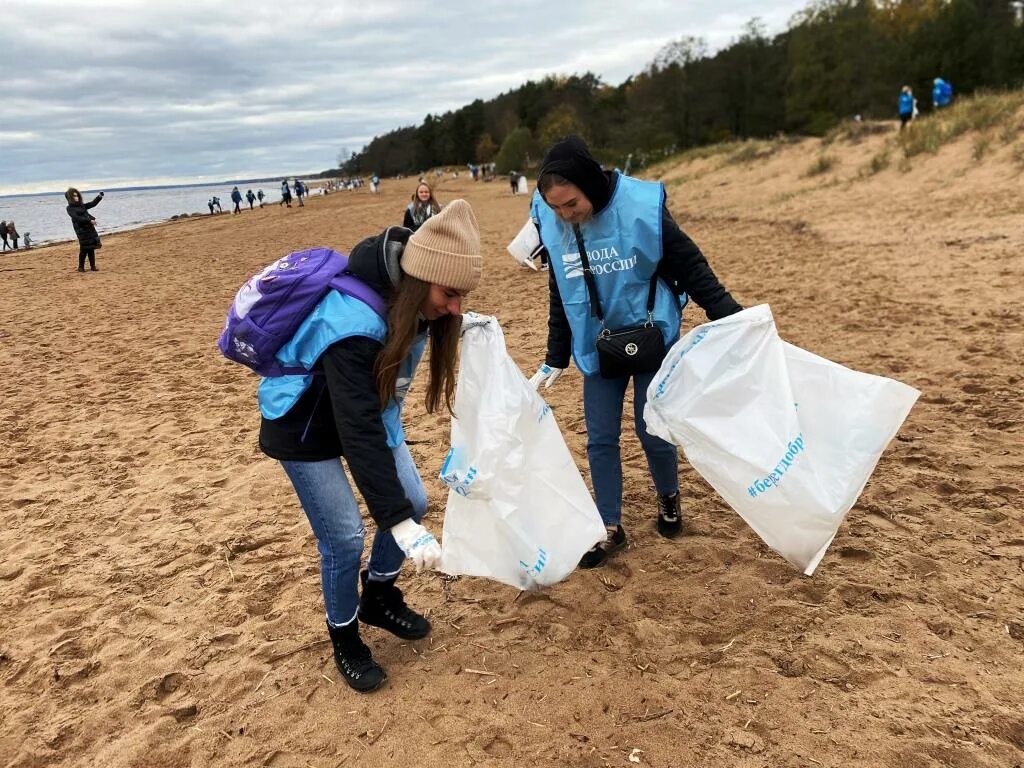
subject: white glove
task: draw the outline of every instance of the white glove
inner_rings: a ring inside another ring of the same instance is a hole
[[[537,390],[542,382],[546,389],[550,388],[562,374],[565,369],[552,367],[544,363],[529,381],[529,384]]]
[[[425,568],[434,569],[439,565],[441,558],[441,552],[440,545],[432,534],[424,527],[410,517],[392,527],[390,531],[395,541],[404,554],[413,561],[417,572]]]

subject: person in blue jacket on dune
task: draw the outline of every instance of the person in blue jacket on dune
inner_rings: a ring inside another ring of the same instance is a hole
[[[951,103],[953,96],[953,89],[950,83],[941,77],[936,77],[933,83],[932,96],[934,109],[937,110],[947,106]]]
[[[904,85],[901,91],[898,102],[898,112],[901,123],[900,127],[901,131],[913,119],[914,115],[915,100],[910,86]]]

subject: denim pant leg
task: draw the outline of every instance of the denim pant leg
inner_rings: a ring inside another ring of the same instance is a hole
[[[634,416],[636,432],[646,456],[649,469],[658,494],[663,495],[675,493],[678,489],[678,458],[676,446],[648,432],[643,415],[644,407],[647,401],[647,391],[657,372],[653,372],[646,374],[638,374],[634,376]]]
[[[619,440],[621,431],[622,409],[628,378],[605,379],[598,375],[584,376],[584,413],[588,436],[587,452],[591,478],[598,510],[606,527],[621,524],[622,476],[621,457]]]
[[[406,443],[402,443],[392,450],[399,479],[406,496],[413,505],[413,518],[419,523],[427,511],[427,497],[422,481]],[[405,555],[396,543],[389,530],[378,528],[373,541],[368,567],[370,577],[376,580],[391,579],[399,574]]]
[[[359,571],[365,531],[359,508],[340,460],[332,459],[323,461],[282,461],[282,466],[291,481],[315,535],[321,560],[321,577],[327,620],[333,626],[347,625],[355,618],[358,606]]]

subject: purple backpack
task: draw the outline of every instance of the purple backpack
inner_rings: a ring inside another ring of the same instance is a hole
[[[230,309],[218,345],[225,357],[248,367],[260,375],[269,377],[309,373],[306,369],[281,367],[275,357],[280,348],[289,341],[310,312],[324,297],[331,288],[361,300],[382,317],[386,317],[386,306],[381,296],[363,281],[347,272],[348,260],[346,255],[327,248],[314,248],[309,250],[292,253],[276,261],[248,280],[238,291]]]

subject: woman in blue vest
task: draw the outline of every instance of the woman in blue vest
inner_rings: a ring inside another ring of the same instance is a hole
[[[404,439],[401,421],[402,403],[428,339],[431,352],[425,402],[428,413],[452,406],[463,297],[479,283],[481,272],[479,228],[469,203],[457,199],[414,234],[395,227],[354,247],[349,259],[349,270],[383,297],[388,307],[386,319],[357,298],[331,290],[276,355],[283,366],[309,368],[313,373],[262,379],[258,392],[261,413],[260,446],[264,453],[281,461],[317,539],[328,628],[339,673],[352,688],[363,693],[378,688],[387,677],[359,635],[360,620],[407,640],[425,637],[431,629],[428,620],[408,607],[395,583],[405,557],[411,558],[418,569],[436,567],[441,554],[437,540],[419,523],[427,508],[427,495]],[[338,458],[343,457],[377,527],[367,570],[359,571],[365,527],[350,482]]]
[[[531,380],[532,385],[550,387],[569,364],[570,354],[583,375],[583,405],[588,437],[588,457],[597,506],[608,531],[608,537],[584,555],[579,567],[592,568],[603,564],[611,553],[626,546],[626,535],[621,523],[622,475],[619,440],[625,392],[632,378],[634,390],[634,422],[657,492],[657,531],[668,539],[681,534],[676,447],[647,433],[642,414],[653,372],[608,379],[601,377],[595,343],[602,326],[592,307],[579,245],[582,241],[607,328],[615,329],[639,326],[649,319],[661,330],[666,349],[680,337],[681,295],[691,296],[713,321],[742,309],[719,282],[701,251],[679,228],[666,208],[663,185],[603,171],[581,139],[572,136],[554,145],[544,159],[530,211],[550,260],[548,342],[545,362]],[[648,317],[648,299],[653,290],[654,305]]]

